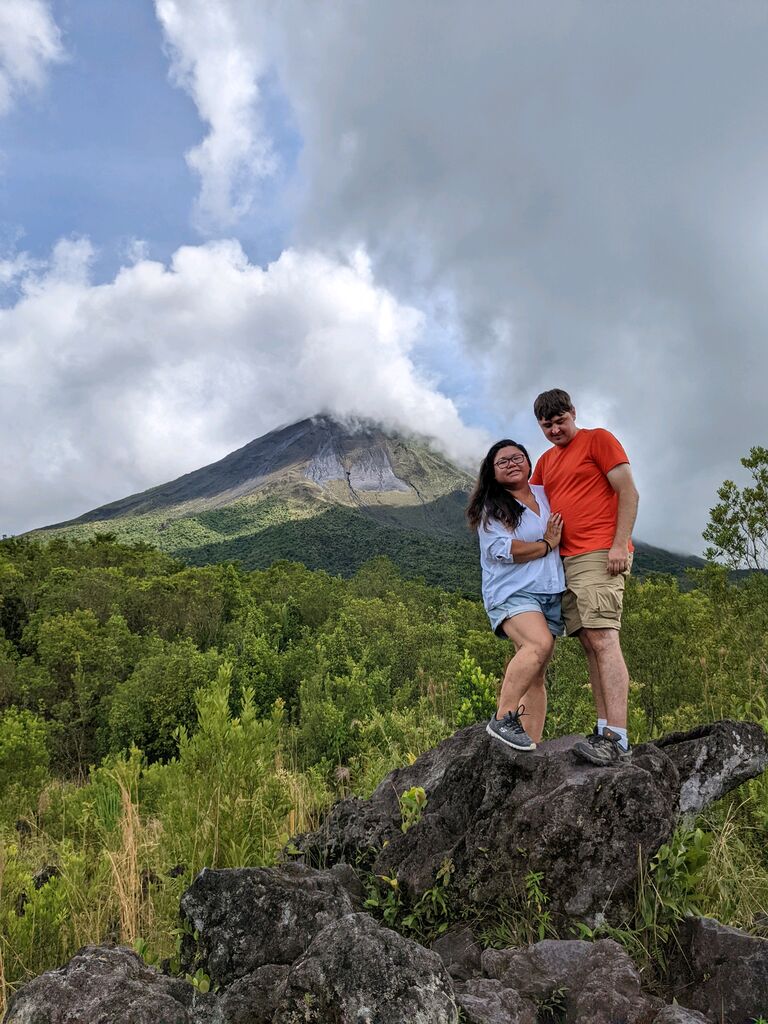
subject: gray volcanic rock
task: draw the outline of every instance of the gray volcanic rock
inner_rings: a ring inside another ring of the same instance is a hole
[[[79,951],[65,967],[46,972],[23,986],[12,1000],[3,1024],[152,1024],[196,1024],[205,1017],[198,1016],[194,1006],[199,997],[193,986],[183,980],[168,978],[145,964],[137,954],[130,949],[89,946]]]
[[[756,937],[706,918],[686,920],[679,932],[679,952],[670,965],[674,992],[679,1002],[700,1011],[714,1021],[724,1020],[733,1024],[741,1024],[765,1015],[768,1010],[768,939]]]
[[[289,965],[303,953],[315,935],[329,923],[358,909],[344,885],[344,870],[317,871],[298,864],[289,864],[282,868],[216,870],[204,869],[181,898],[181,913],[197,933],[197,941],[187,935],[182,952],[184,969],[191,973],[201,965],[213,982],[225,986],[267,964]]]
[[[652,1024],[710,1024],[709,1019],[697,1011],[688,1009],[678,1005],[671,1005],[663,1008],[660,1012],[653,1020]]]
[[[210,1024],[272,1024],[273,1019],[290,967],[286,965],[270,965],[264,966],[232,983],[217,999],[215,1013]]]
[[[640,975],[628,955],[618,943],[607,939],[592,943],[579,940],[543,940],[524,949],[486,950],[482,957],[483,971],[534,1004],[546,1003],[556,999],[563,1008],[569,1021],[587,1024],[612,1024],[620,1019],[625,1024],[649,1024],[661,1006],[661,1001],[642,993]]]
[[[549,997],[554,989],[571,988],[583,972],[585,963],[592,949],[599,945],[580,940],[543,940],[527,947],[503,949],[488,949],[483,952],[481,959],[483,974],[536,999]],[[604,943],[610,942],[611,952],[622,949],[610,940],[600,940]]]
[[[447,932],[432,943],[432,949],[439,954],[449,973],[454,980],[463,981],[480,974],[482,948],[476,943],[471,929],[465,927]]]
[[[396,476],[385,447],[381,444],[377,444],[368,449],[359,453],[351,463],[349,475],[349,483],[354,491],[409,491],[411,487],[407,483]]]
[[[381,927],[367,914],[353,914],[332,923],[318,933],[306,952],[292,967],[287,977],[273,1024],[406,1024],[456,1024],[458,1017],[451,981],[438,955],[388,929]]]
[[[535,1003],[520,996],[515,990],[505,986],[496,979],[476,978],[456,987],[456,999],[469,1024],[537,1024],[538,1016],[537,1007]]]
[[[482,723],[460,731],[410,765],[387,775],[369,800],[347,799],[334,807],[320,829],[293,840],[307,863],[322,865],[344,862],[365,864],[378,874],[397,876],[403,890],[417,897],[433,886],[438,871],[446,858],[454,864],[453,890],[464,902],[487,906],[522,896],[528,872],[541,872],[554,920],[580,919],[597,924],[604,914],[617,922],[631,909],[638,868],[638,849],[646,862],[670,836],[682,816],[762,771],[768,763],[768,738],[758,725],[722,722],[640,747],[629,761],[602,768],[580,764],[570,752],[576,737],[548,741],[531,753],[518,753],[488,738]],[[403,834],[398,797],[413,785],[425,788],[429,800],[420,820]]]
[[[321,444],[308,463],[304,472],[305,477],[322,487],[327,483],[337,480],[347,481],[352,491],[410,491],[411,487],[395,474],[385,443],[374,435],[369,444],[345,455],[340,438],[331,433]]]
[[[761,727],[726,720],[698,727],[687,732],[670,734],[654,742],[654,746],[662,750],[673,762],[681,776],[678,811],[682,819],[690,821],[705,808],[745,781],[760,774],[768,762],[768,741]]]
[[[305,477],[320,486],[332,481],[347,479],[347,472],[341,461],[339,451],[331,438],[320,445],[308,463],[304,472]]]

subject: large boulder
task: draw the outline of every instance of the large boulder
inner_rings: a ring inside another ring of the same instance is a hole
[[[616,1020],[628,1024],[649,1024],[662,1006],[661,1001],[642,992],[640,975],[628,955],[618,943],[605,939],[593,943],[580,940],[543,940],[523,949],[487,950],[483,953],[482,962],[484,973],[538,1006],[557,1006],[573,1024],[615,1024]]]
[[[602,768],[576,761],[571,750],[577,737],[559,738],[525,754],[489,739],[482,724],[463,729],[404,768],[387,775],[369,800],[349,799],[335,805],[320,829],[293,840],[306,863],[325,866],[343,862],[365,865],[379,875],[397,876],[401,889],[415,898],[432,888],[441,865],[448,860],[454,866],[452,890],[465,904],[490,907],[525,893],[525,876],[540,871],[555,922],[579,919],[591,923],[619,920],[631,910],[640,859],[647,862],[683,818],[760,772],[768,765],[768,737],[756,724],[721,722],[638,747],[630,760]],[[403,833],[399,797],[411,787],[424,787],[428,800],[420,820]]]
[[[535,1002],[525,999],[514,990],[494,979],[476,978],[456,986],[456,999],[467,1021],[471,1024],[539,1024],[538,1007]]]
[[[295,962],[287,976],[273,1024],[422,1024],[456,1024],[458,1016],[451,980],[438,955],[388,929],[381,927],[367,914],[351,914],[330,924],[318,933],[304,955]]]
[[[62,968],[46,972],[21,987],[11,1002],[3,1024],[144,1024],[195,1024],[205,1018],[201,1008],[194,1007],[200,998],[193,986],[183,980],[168,978],[145,964],[137,954],[129,949],[91,946],[82,949]]]
[[[314,937],[329,923],[358,909],[357,902],[347,887],[350,883],[347,870],[320,871],[298,864],[290,864],[280,868],[203,870],[181,898],[181,915],[195,933],[186,935],[182,951],[183,967],[192,974],[199,967],[203,968],[214,984],[224,987],[266,965],[291,965],[306,949]]]
[[[480,974],[482,948],[478,945],[470,928],[466,927],[460,927],[447,932],[432,943],[432,949],[439,954],[449,973],[454,980],[465,981]]]
[[[744,1024],[768,1014],[768,939],[754,936],[707,918],[698,918],[685,921],[678,935],[677,951],[671,963],[674,993],[679,1003],[703,1013],[716,1022],[725,1021],[731,1024]]]
[[[759,725],[728,721],[721,721],[711,724],[699,726],[689,731],[669,734],[655,741],[653,745],[664,752],[676,766],[679,776],[678,815],[688,824],[705,808],[742,783],[761,774],[768,764],[768,738]]]
[[[272,1024],[273,1019],[285,980],[290,970],[289,965],[269,965],[263,966],[233,982],[230,986],[215,995],[215,1011],[210,1024]]]
[[[710,1024],[709,1019],[697,1011],[686,1008],[679,1005],[668,1005],[663,1008],[653,1020],[653,1024]]]

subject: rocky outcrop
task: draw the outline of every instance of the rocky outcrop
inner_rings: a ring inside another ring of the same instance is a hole
[[[132,950],[87,946],[62,969],[50,971],[21,988],[12,1003],[4,1024],[235,1024],[457,1024],[459,1007],[469,1024],[538,1024],[561,1019],[571,1024],[703,1024],[741,1024],[758,1016],[766,1000],[766,952],[768,942],[706,920],[692,920],[683,928],[680,959],[671,963],[679,1006],[662,1006],[662,1000],[642,989],[640,975],[623,948],[613,941],[544,940],[523,948],[480,951],[467,927],[443,937],[431,951],[349,908],[355,901],[340,882],[345,873],[295,867],[285,870],[273,869],[203,872],[183,899],[201,930],[191,968],[200,963],[214,973],[214,990],[204,995],[186,981],[167,977],[144,964]],[[312,915],[312,899],[325,925],[297,919],[297,907]],[[304,938],[296,943],[293,930],[299,930]],[[286,962],[261,963],[265,957]]]
[[[276,965],[270,964],[261,967],[237,980],[214,996],[215,1010],[211,1024],[272,1024],[285,981],[290,969],[289,965]]]
[[[673,990],[679,1002],[703,1013],[716,1022],[722,1020],[739,1024],[765,1016],[768,1011],[768,939],[753,936],[706,918],[697,918],[685,922],[678,936],[677,954],[671,964]]]
[[[21,988],[12,1001],[3,1024],[116,1024],[202,1024],[205,1019],[203,1007],[196,1008],[198,994],[192,985],[183,980],[166,977],[144,963],[136,953],[127,949],[90,946],[80,951],[65,967],[44,973]]]
[[[699,1012],[677,1005],[670,1005],[663,1008],[657,1016],[653,1019],[653,1024],[710,1024],[709,1019]]]
[[[618,1020],[631,1024],[649,1024],[662,1005],[661,1001],[643,993],[639,973],[624,949],[612,940],[601,940],[593,943],[579,940],[543,940],[527,948],[500,951],[488,950],[482,955],[483,972],[536,1005],[558,1005],[568,1020],[583,1021],[593,1024],[614,1024]]]
[[[506,987],[496,979],[476,978],[456,987],[457,1000],[467,1020],[472,1024],[538,1024],[539,1017],[537,1004],[522,997],[513,989]]]
[[[464,981],[476,976],[480,973],[482,949],[475,940],[472,930],[465,927],[450,931],[439,938],[432,945],[433,950],[439,954],[453,980]]]
[[[458,1019],[451,979],[438,954],[378,925],[369,915],[356,912],[360,905],[359,882],[345,865],[321,872],[297,863],[280,868],[202,871],[181,899],[182,916],[190,926],[183,950],[184,968],[190,973],[201,967],[219,990],[216,1002],[217,1024],[292,1024],[298,1022],[399,1024],[405,1020],[427,1024],[451,1024]]]
[[[429,890],[446,859],[453,864],[448,898],[464,911],[511,910],[531,871],[541,872],[553,920],[567,927],[576,919],[620,918],[631,906],[639,852],[646,861],[680,822],[767,766],[768,739],[757,726],[724,721],[638,748],[629,762],[603,768],[582,766],[571,757],[572,738],[554,741],[529,754],[517,754],[489,740],[481,725],[463,730],[409,766],[388,776],[368,801],[348,800],[334,807],[322,829],[295,840],[306,861],[275,868],[202,871],[181,899],[181,914],[188,927],[182,950],[183,970],[191,975],[202,968],[213,986],[205,996],[188,981],[163,976],[126,948],[86,947],[61,969],[48,972],[18,990],[4,1024],[342,1024],[457,1024],[460,1010],[469,1024],[532,1024],[560,1019],[572,1024],[742,1024],[765,1013],[768,1003],[768,941],[703,919],[685,921],[670,961],[671,993],[680,1005],[667,1006],[643,989],[639,973],[622,947],[612,941],[544,940],[522,948],[483,951],[466,922],[437,939],[431,950],[385,927],[364,912],[361,884],[352,863],[398,879],[398,890],[415,899]],[[399,797],[412,786],[422,786],[429,797],[421,818],[403,833]]]
[[[348,868],[340,867],[334,871],[318,872],[297,863],[277,869],[202,870],[181,899],[181,914],[194,934],[187,934],[182,949],[182,966],[189,974],[201,967],[215,985],[226,986],[266,965],[290,965],[307,949],[312,939],[328,924],[360,908],[343,883],[354,885],[354,877]]]
[[[347,915],[324,928],[289,971],[273,1024],[298,1024],[305,1021],[314,1024],[404,1024],[457,1024],[458,1014],[451,981],[438,955],[386,928],[380,927],[368,914]]]
[[[741,722],[722,721],[701,726],[687,732],[669,734],[655,741],[653,745],[664,752],[675,766],[679,775],[678,813],[683,820],[690,821],[705,808],[744,782],[761,774],[768,763],[766,734],[759,726]]]
[[[202,995],[187,981],[169,978],[146,966],[131,949],[86,947],[64,968],[46,973],[21,989],[12,1003],[4,1024],[320,1024],[457,1024],[459,1006],[468,1024],[531,1024],[559,1020],[574,1024],[708,1024],[716,1020],[736,1024],[753,1019],[726,1001],[722,1019],[711,1003],[708,1016],[680,1005],[662,1007],[660,1000],[641,990],[639,975],[623,949],[609,939],[595,942],[545,940],[526,948],[484,952],[475,976],[453,984],[438,955],[376,923],[367,914],[347,914],[323,927],[292,965],[264,965],[215,992]],[[715,998],[703,991],[702,999]]]
[[[369,800],[347,799],[334,807],[321,829],[293,841],[307,862],[322,867],[342,862],[363,863],[380,875],[396,876],[403,891],[416,898],[432,887],[443,862],[451,861],[455,895],[466,905],[488,906],[523,893],[527,874],[532,871],[542,873],[553,919],[562,923],[576,918],[594,925],[605,918],[618,922],[630,911],[638,869],[638,852],[646,862],[684,818],[764,769],[768,761],[768,740],[758,725],[721,722],[639,747],[628,762],[599,768],[578,763],[571,754],[575,737],[552,740],[531,753],[519,753],[489,739],[482,724],[462,730],[408,766],[387,776]],[[421,819],[404,833],[401,828],[400,795],[413,786],[424,787],[428,800]]]

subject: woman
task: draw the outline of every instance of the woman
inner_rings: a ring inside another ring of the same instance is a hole
[[[554,650],[554,637],[563,633],[559,598],[566,587],[558,549],[563,523],[559,513],[552,516],[543,487],[527,483],[533,469],[525,446],[507,438],[494,444],[485,457],[466,514],[470,525],[480,536],[483,600],[495,633],[512,639],[516,652],[506,669],[496,713],[488,723],[487,733],[517,750],[532,750],[541,739],[546,711],[545,670]],[[524,713],[528,720],[525,728],[520,719]]]

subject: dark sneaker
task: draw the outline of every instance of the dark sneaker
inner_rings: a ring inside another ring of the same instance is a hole
[[[574,755],[581,760],[598,765],[615,763],[629,759],[631,755],[631,746],[625,750],[621,745],[621,737],[606,726],[601,735],[592,734],[584,740],[577,742],[573,748]]]
[[[486,732],[492,737],[519,751],[528,751],[536,748],[536,743],[532,741],[525,731],[520,719],[524,713],[524,705],[520,705],[516,712],[509,712],[501,719],[497,719],[494,714],[486,726]]]

